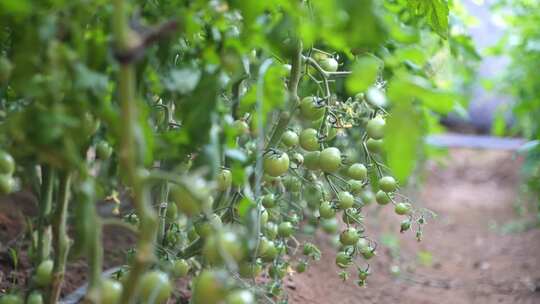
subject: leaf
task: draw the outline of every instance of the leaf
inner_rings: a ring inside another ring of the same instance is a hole
[[[348,92],[353,95],[364,91],[368,88],[375,83],[378,73],[380,66],[380,62],[376,58],[367,56],[359,59],[355,62],[352,71],[352,75],[347,78],[346,83],[346,87]]]
[[[418,153],[418,148],[420,145],[422,134],[420,127],[421,116],[414,108],[412,102],[402,102],[396,103],[387,121],[385,132],[384,148],[385,147],[388,164],[393,174],[401,183],[405,182],[407,178],[414,169],[416,165]]]
[[[433,30],[443,38],[446,39],[448,38],[449,30],[449,23],[448,19],[449,15],[449,9],[447,1],[443,0],[409,0],[408,5],[409,9],[412,10],[415,15],[420,16],[425,18],[427,22]]]

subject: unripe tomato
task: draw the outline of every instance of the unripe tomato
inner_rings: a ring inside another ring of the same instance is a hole
[[[337,266],[341,268],[346,268],[350,266],[352,262],[352,259],[350,255],[345,252],[338,252],[335,260]]]
[[[243,120],[237,120],[233,122],[233,127],[235,131],[235,132],[238,136],[245,135],[249,133],[249,126],[247,122]]]
[[[385,121],[382,117],[378,116],[368,121],[366,128],[366,131],[369,137],[378,140],[383,138],[384,136]]]
[[[304,157],[304,167],[308,169],[309,170],[316,170],[320,169],[320,151],[313,151],[311,152],[307,152]]]
[[[397,188],[397,184],[394,178],[390,176],[385,176],[379,179],[379,188],[383,191],[389,193],[387,192],[392,192],[396,190]]]
[[[12,63],[6,57],[2,56],[0,56],[0,84],[7,82],[10,78],[13,67]]]
[[[15,169],[15,162],[12,156],[8,153],[2,150],[0,150],[0,174],[5,175],[12,175]]]
[[[0,195],[8,194],[12,192],[14,187],[14,180],[11,176],[3,174],[0,174]]]
[[[365,247],[363,247],[359,250],[361,254],[362,254],[365,259],[370,259],[374,256],[376,255],[375,249],[373,247],[369,246]]]
[[[167,205],[166,212],[166,217],[168,221],[175,221],[178,215],[178,213],[176,204],[172,203],[168,203]]]
[[[232,182],[232,174],[230,170],[226,169],[222,169],[219,173],[217,177],[217,187],[219,191],[224,191],[228,190],[231,186]]]
[[[266,262],[270,262],[274,260],[277,256],[278,254],[278,250],[274,242],[269,240],[265,238],[261,238],[259,246],[259,255],[262,260]]]
[[[171,295],[173,288],[166,273],[156,270],[143,274],[139,287],[140,296],[143,303],[165,303]]]
[[[376,201],[379,205],[384,205],[388,204],[391,200],[390,196],[385,192],[381,190],[380,190],[376,193],[375,197]]]
[[[261,208],[260,219],[260,226],[263,227],[268,223],[269,215],[268,211],[263,207]]]
[[[360,234],[355,228],[351,227],[352,228],[348,228],[341,233],[339,239],[341,244],[346,246],[350,246],[355,245],[358,241],[360,237]]]
[[[111,279],[106,279],[102,282],[101,299],[101,303],[104,304],[115,304],[119,302],[122,293],[123,287],[121,283],[115,280]]]
[[[207,237],[214,231],[214,227],[221,227],[222,222],[220,216],[214,213],[207,219],[199,221],[195,223],[195,229],[198,235],[203,239]]]
[[[235,290],[228,294],[225,300],[225,304],[252,304],[256,303],[254,295],[248,290]]]
[[[41,293],[36,291],[34,291],[28,296],[26,304],[43,304],[43,297]],[[108,304],[106,303],[105,303],[102,301],[103,304]]]
[[[37,285],[41,287],[45,287],[49,285],[51,281],[52,277],[52,273],[54,264],[52,260],[45,260],[39,264],[37,268],[34,276],[34,280]]]
[[[385,95],[383,91],[382,92],[379,88],[373,87],[372,87],[368,89],[368,90],[365,97],[366,101],[372,105],[376,106],[377,107],[383,107],[387,104],[387,100]]]
[[[319,64],[323,69],[324,70],[328,72],[336,72],[338,69],[339,64],[338,63],[334,58],[328,57],[330,58],[326,58],[319,61]]]
[[[402,202],[395,205],[395,213],[399,215],[405,215],[410,213],[412,207],[410,203],[404,203]]]
[[[278,227],[275,223],[271,222],[269,222],[266,226],[265,225],[264,234],[267,238],[272,240],[276,238],[278,233]]]
[[[170,192],[171,199],[176,203],[178,210],[188,216],[192,216],[200,212],[205,209],[209,209],[212,204],[212,199],[209,193],[208,187],[203,178],[193,180],[189,185],[183,186],[178,186],[176,185],[171,187]]]
[[[371,190],[366,189],[360,193],[360,197],[362,201],[365,205],[367,205],[375,201],[375,196]]]
[[[269,268],[269,273],[270,277],[275,278],[283,279],[285,277],[286,273],[286,269],[284,265],[283,264],[280,264],[276,265],[271,265]]]
[[[328,234],[333,234],[337,232],[338,226],[338,222],[336,218],[334,217],[335,218],[325,219],[321,221],[321,226],[324,232],[325,232]]]
[[[340,191],[338,194],[338,207],[339,209],[344,210],[352,207],[353,206],[355,201],[354,198],[350,192],[346,191]]]
[[[262,199],[262,204],[265,208],[269,209],[275,207],[276,205],[276,200],[274,194],[270,193],[265,195],[264,195]]]
[[[348,183],[350,188],[350,192],[356,195],[357,194],[361,193],[361,192],[363,189],[363,184],[361,181],[357,180],[349,180]]]
[[[282,175],[288,171],[289,167],[289,158],[287,154],[283,152],[279,154],[274,154],[270,152],[265,155],[264,158],[263,165],[265,173],[272,177],[277,177]]]
[[[319,208],[319,213],[322,219],[329,219],[335,217],[336,212],[330,202],[327,201],[323,201],[325,202],[322,202]]]
[[[293,234],[294,230],[294,228],[291,222],[283,221],[285,222],[281,222],[278,227],[278,235],[281,237],[289,237]]]
[[[300,102],[300,112],[303,118],[313,121],[321,119],[324,115],[325,111],[325,106],[321,104],[320,106],[319,101],[316,97],[311,96],[303,98]]]
[[[239,273],[242,278],[253,278],[259,275],[262,270],[262,266],[258,263],[244,262],[239,265]]]
[[[210,263],[214,265],[218,265],[222,264],[224,260],[222,255],[226,255],[231,258],[235,261],[238,262],[242,260],[245,254],[243,245],[238,235],[231,231],[220,231],[219,233],[211,235],[207,239],[203,248],[203,255]]]
[[[368,248],[370,245],[369,241],[365,238],[360,238],[357,243],[356,245],[357,247],[360,251],[364,248]]]
[[[400,225],[400,232],[402,233],[410,229],[411,225],[411,221],[410,219],[406,219],[402,221]]]
[[[0,297],[0,304],[22,304],[24,303],[22,298],[20,296],[13,294],[7,294]]]
[[[341,163],[341,153],[339,149],[334,147],[330,147],[321,151],[320,158],[320,166],[322,171],[329,173],[333,173],[337,172],[340,167]]]
[[[287,176],[283,178],[283,183],[285,187],[285,189],[293,193],[297,193],[300,192],[302,185],[301,181],[296,177],[294,176]]]
[[[383,139],[378,139],[369,138],[366,142],[366,146],[369,152],[377,154],[381,152],[383,148]]]
[[[367,169],[363,164],[359,163],[355,163],[348,168],[347,172],[349,177],[356,180],[363,180],[367,178]]]
[[[363,218],[359,210],[355,208],[348,208],[350,209],[345,209],[342,215],[342,218],[345,223],[351,223],[360,222],[364,219]]]
[[[220,303],[225,298],[226,294],[226,288],[224,280],[219,272],[212,270],[204,270],[193,280],[193,292],[191,302],[194,304],[201,304]]]
[[[106,160],[110,158],[113,152],[113,148],[110,146],[108,142],[104,141],[101,141],[97,144],[96,149],[96,154],[99,159]]]
[[[318,137],[318,131],[312,128],[308,128],[303,130],[300,134],[300,138],[299,139],[300,145],[304,150],[309,151],[314,151],[319,150],[320,147]]]
[[[187,275],[190,269],[190,266],[188,262],[184,259],[179,259],[173,262],[172,272],[175,277],[183,277]]]
[[[291,148],[295,147],[299,142],[299,138],[297,133],[291,130],[288,130],[284,132],[282,136],[282,142],[286,147]]]

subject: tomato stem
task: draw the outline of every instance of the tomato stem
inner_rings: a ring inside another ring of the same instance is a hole
[[[39,216],[37,228],[38,233],[37,248],[36,265],[38,265],[50,256],[50,244],[52,236],[51,229],[49,221],[51,216],[52,204],[52,198],[54,185],[56,178],[55,170],[46,165],[41,166],[42,179],[39,198],[40,198],[39,207]]]

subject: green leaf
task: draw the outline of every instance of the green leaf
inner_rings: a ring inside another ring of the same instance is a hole
[[[357,93],[365,91],[368,87],[375,83],[378,73],[380,66],[380,62],[376,58],[367,56],[361,58],[354,63],[352,75],[347,78],[346,83],[346,87],[348,92],[353,95]]]
[[[405,182],[407,178],[414,169],[416,165],[419,147],[421,142],[422,133],[420,127],[421,116],[414,108],[412,102],[401,102],[396,103],[387,121],[385,132],[384,148],[385,147],[388,164],[393,174],[401,183]]]
[[[449,23],[448,19],[449,13],[449,9],[447,1],[443,0],[409,0],[408,4],[410,11],[411,9],[415,15],[424,17],[432,29],[443,38],[446,39],[448,38],[449,28]]]

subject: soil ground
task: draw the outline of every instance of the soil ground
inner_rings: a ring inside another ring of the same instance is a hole
[[[334,263],[335,251],[322,236],[319,240],[323,254],[321,261],[313,263],[305,273],[295,275],[288,283],[291,303],[308,304],[386,303],[445,304],[540,303],[540,230],[530,228],[503,234],[504,228],[523,227],[515,211],[515,204],[518,199],[520,161],[513,157],[512,152],[452,149],[445,164],[427,164],[425,180],[419,191],[407,194],[418,203],[434,211],[439,215],[425,226],[423,242],[418,243],[413,233],[406,233],[392,239],[387,233],[399,230],[399,217],[386,208],[368,224],[368,231],[387,241],[380,242],[390,245],[390,249],[380,249],[371,266],[372,274],[365,289],[355,285],[356,270],[352,271],[350,281],[342,282],[337,275],[338,270]]]
[[[457,149],[451,149],[444,163],[431,162],[426,165],[421,186],[416,190],[409,190],[406,194],[419,205],[433,210],[439,216],[429,221],[425,228],[423,242],[417,242],[413,231],[398,235],[400,217],[394,214],[390,205],[380,209],[371,205],[367,226],[369,235],[379,241],[378,255],[371,262],[371,272],[366,289],[355,285],[356,270],[351,271],[351,278],[346,282],[342,282],[337,275],[338,270],[334,263],[335,251],[326,236],[318,235],[316,241],[324,252],[321,261],[312,263],[306,272],[285,280],[290,303],[303,304],[391,303],[440,304],[540,303],[540,229],[527,229],[515,211],[518,198],[520,160],[513,157],[512,152]],[[28,273],[14,271],[11,259],[5,248],[9,246],[22,246],[19,269],[29,269],[21,233],[24,222],[22,214],[28,216],[35,212],[35,201],[22,193],[0,202],[0,294],[16,277],[23,286]],[[108,228],[104,233],[106,269],[117,265],[124,261],[126,249],[133,244],[133,234]],[[85,282],[84,263],[80,261],[70,265],[62,295],[66,295]]]

